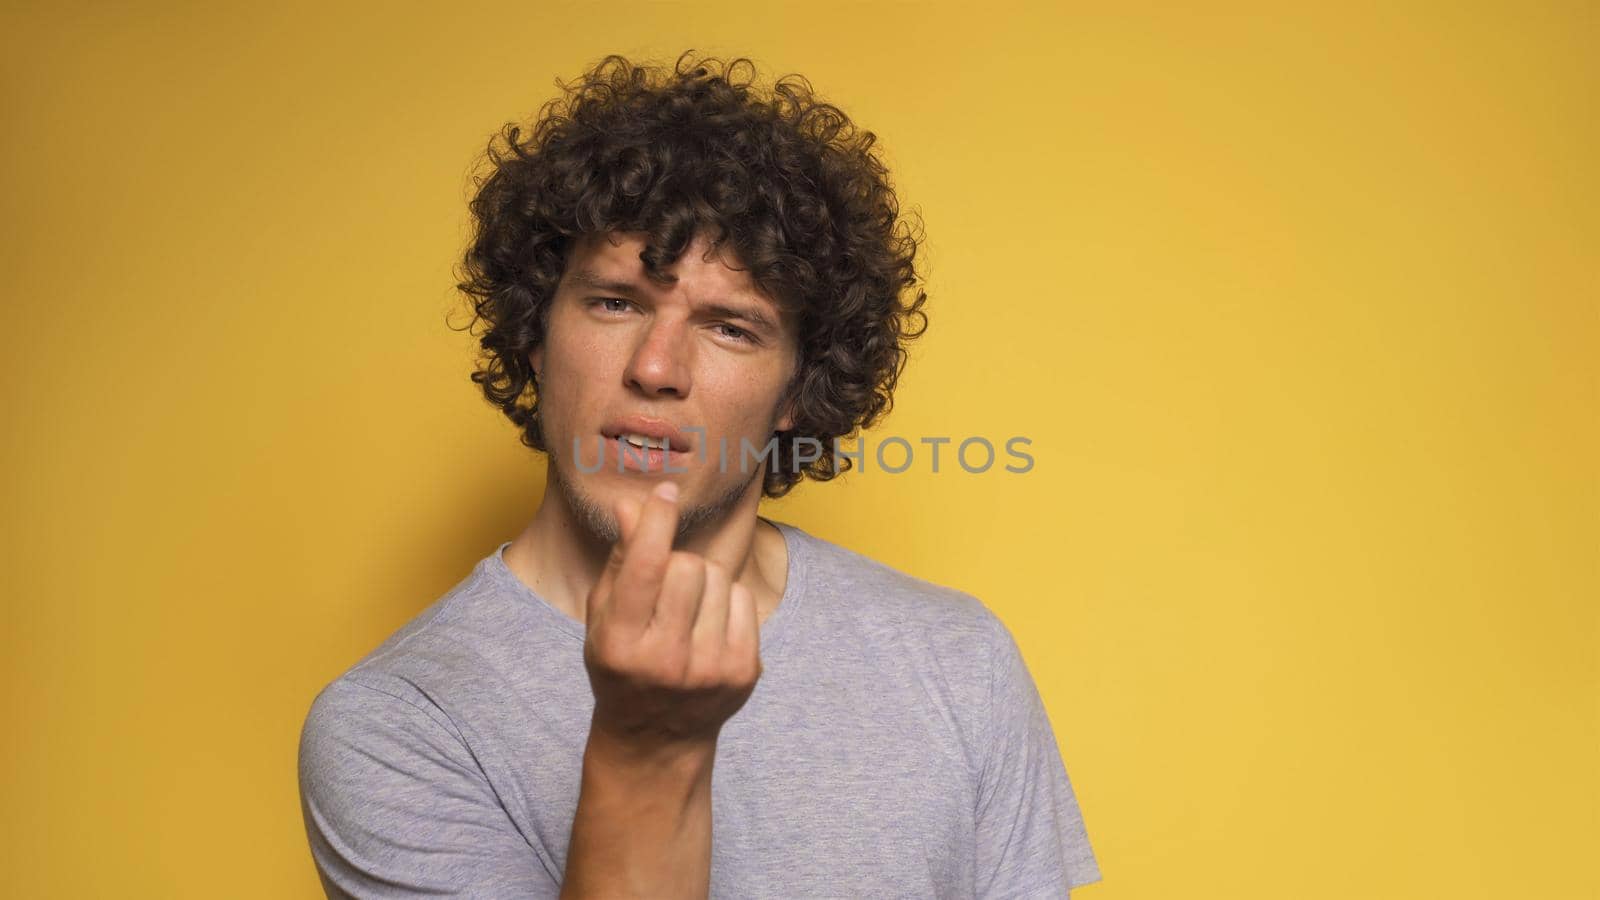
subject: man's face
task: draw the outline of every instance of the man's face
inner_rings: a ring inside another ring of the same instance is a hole
[[[743,465],[742,440],[758,452],[776,432],[793,426],[784,394],[795,372],[796,336],[786,316],[725,253],[703,259],[711,244],[701,233],[668,270],[678,277],[667,286],[647,279],[639,253],[646,246],[642,233],[615,233],[606,237],[593,236],[575,244],[550,307],[545,340],[529,357],[538,374],[542,431],[551,461],[551,478],[585,527],[606,543],[618,539],[613,503],[628,494],[641,498],[663,478],[680,485],[680,535],[722,518],[749,489],[757,491],[770,459]],[[635,446],[641,437],[646,444],[669,443],[667,450]],[[719,443],[726,441],[726,462],[719,456]]]

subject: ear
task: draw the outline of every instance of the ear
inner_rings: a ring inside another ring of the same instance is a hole
[[[544,349],[543,341],[528,353],[528,359],[536,376],[543,369]]]
[[[791,377],[783,399],[779,408],[780,412],[776,425],[776,430],[781,432],[791,430],[794,426],[794,419],[797,403],[797,398],[799,387],[797,375]]]
[[[794,424],[794,413],[795,401],[792,396],[785,400],[782,409],[782,413],[776,425],[776,430],[780,432],[787,431],[793,428]]]

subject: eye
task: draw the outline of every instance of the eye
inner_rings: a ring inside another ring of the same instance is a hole
[[[753,340],[753,335],[741,329],[726,323],[717,323],[715,327],[722,335],[735,340],[748,342]]]
[[[626,312],[630,304],[627,300],[619,298],[597,298],[590,301],[590,305],[596,307],[600,308],[607,312],[617,313]]]

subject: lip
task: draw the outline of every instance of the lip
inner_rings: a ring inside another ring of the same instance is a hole
[[[679,451],[634,447],[620,438],[602,439],[596,468],[589,471],[648,473],[660,475],[682,474],[690,470],[690,455]]]
[[[665,439],[668,443],[668,449],[676,453],[686,453],[693,449],[693,444],[677,427],[667,420],[657,418],[640,416],[630,416],[612,420],[604,425],[601,430],[602,435],[609,440],[616,440],[627,434],[635,434],[658,440]]]

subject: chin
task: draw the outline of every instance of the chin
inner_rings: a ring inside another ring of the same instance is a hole
[[[564,467],[557,462],[549,467],[552,474],[547,490],[552,489],[558,490],[576,523],[600,543],[611,544],[620,539],[620,528],[613,511],[613,504],[617,494],[615,488],[607,488],[595,483],[593,475],[564,472]]]

